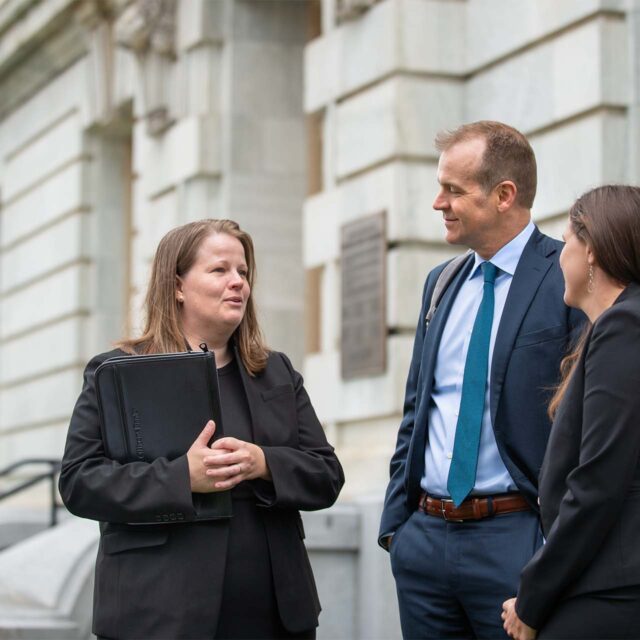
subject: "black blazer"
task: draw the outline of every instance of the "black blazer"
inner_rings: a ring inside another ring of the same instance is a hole
[[[493,353],[490,381],[490,410],[496,441],[502,460],[518,488],[529,501],[533,509],[537,509],[537,481],[551,425],[546,413],[550,389],[557,381],[559,365],[574,329],[584,321],[584,315],[569,309],[563,302],[564,282],[558,261],[563,244],[543,234],[536,228],[525,247],[513,277],[498,330]],[[420,482],[424,472],[424,455],[428,433],[427,422],[438,349],[450,309],[464,279],[469,275],[474,259],[472,254],[447,289],[428,327],[425,319],[436,282],[446,263],[433,270],[427,277],[406,388],[403,419],[399,430],[396,449],[390,464],[390,479],[380,526],[379,540],[398,529],[417,508],[421,490]]]
[[[541,517],[546,543],[523,570],[516,608],[519,617],[527,624],[537,629],[541,628],[559,600],[574,595],[623,586],[640,584],[640,285],[630,284],[611,307],[596,320],[555,418],[540,478]]]
[[[94,377],[97,366],[109,357],[124,354],[117,350],[94,357],[86,367],[83,387],[71,419],[59,483],[62,499],[72,514],[100,521],[101,537],[96,564],[93,631],[96,635],[114,638],[213,638],[216,631],[222,592],[229,521],[193,522],[194,514],[186,454],[171,461],[161,458],[152,463],[136,462],[122,465],[105,457],[100,432]],[[303,386],[303,381],[284,354],[271,352],[265,371],[251,378],[240,363],[239,367],[249,406],[256,444],[262,447],[274,482],[252,481],[257,503],[265,507],[263,514],[270,555],[278,610],[285,627],[292,633],[316,627],[320,608],[311,568],[303,542],[304,532],[298,509],[311,510],[329,507],[336,499],[344,481],[342,468],[326,438]],[[185,522],[135,526],[142,514],[183,517]]]

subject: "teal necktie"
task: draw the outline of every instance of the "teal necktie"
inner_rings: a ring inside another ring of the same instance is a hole
[[[483,297],[476,316],[468,349],[465,365],[459,414],[455,436],[453,454],[448,477],[447,487],[451,497],[456,506],[460,505],[474,487],[475,482],[487,380],[489,346],[494,312],[494,285],[497,269],[491,262],[483,262],[481,266],[484,278]]]

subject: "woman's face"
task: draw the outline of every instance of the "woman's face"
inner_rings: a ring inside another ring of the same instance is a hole
[[[240,241],[232,236],[222,233],[213,233],[205,238],[198,249],[195,262],[187,273],[177,279],[176,297],[180,303],[180,312],[183,329],[187,335],[193,335],[205,340],[209,335],[224,333],[228,339],[239,325],[243,317],[250,294],[250,287],[247,280],[248,271],[244,249]]]
[[[588,295],[588,276],[589,270],[588,247],[574,232],[571,224],[569,221],[562,236],[565,244],[560,256],[560,265],[563,273],[565,284],[564,302],[568,305],[575,308],[583,308],[583,303]]]

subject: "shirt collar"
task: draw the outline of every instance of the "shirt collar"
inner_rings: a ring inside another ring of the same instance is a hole
[[[500,271],[513,276],[523,251],[535,228],[534,222],[530,221],[524,229],[516,236],[499,250],[490,260]],[[479,266],[486,260],[474,252],[474,266],[468,279],[475,277],[480,271]]]

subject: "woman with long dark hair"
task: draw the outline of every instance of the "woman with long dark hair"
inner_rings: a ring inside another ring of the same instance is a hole
[[[562,381],[549,407],[554,422],[540,476],[539,489],[542,524],[546,542],[523,570],[518,596],[503,603],[504,627],[511,637],[521,640],[536,638],[637,638],[640,633],[640,417],[640,187],[614,185],[596,188],[580,197],[570,210],[560,262],[565,280],[565,303],[585,311],[590,323],[575,352],[565,360]]]

